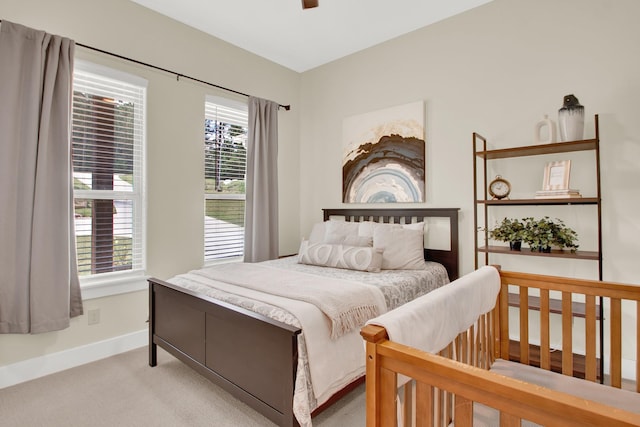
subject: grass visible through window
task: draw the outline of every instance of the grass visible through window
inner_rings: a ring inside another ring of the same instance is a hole
[[[113,271],[130,270],[132,267],[132,239],[128,237],[114,236],[113,246]],[[92,239],[90,235],[76,237],[78,260],[78,265],[79,275],[91,275]]]

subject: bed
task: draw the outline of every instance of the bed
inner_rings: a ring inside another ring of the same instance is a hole
[[[362,382],[364,373],[364,352],[358,328],[344,332],[335,340],[307,339],[307,335],[316,337],[299,322],[309,322],[303,308],[280,309],[283,295],[255,297],[261,286],[270,286],[275,276],[294,281],[315,274],[321,270],[338,274],[336,286],[343,280],[358,282],[365,276],[372,277],[373,283],[361,286],[369,288],[377,282],[383,284],[380,274],[388,272],[384,267],[380,273],[297,263],[307,253],[304,240],[299,255],[241,267],[243,271],[224,284],[217,270],[204,269],[179,275],[168,280],[150,279],[149,306],[150,316],[149,339],[149,365],[156,366],[158,345],[280,426],[311,425],[311,416],[316,414]],[[436,288],[458,277],[458,208],[406,209],[323,209],[323,222],[314,226],[308,242],[320,224],[326,225],[327,230],[354,224],[360,229],[373,223],[396,224],[404,230],[422,223],[427,224],[429,236],[445,229],[446,243],[439,242],[436,249],[421,245],[420,261],[435,271],[438,277],[428,279]],[[317,382],[311,379],[323,377],[315,363],[308,363],[308,357],[316,361],[319,349],[330,348],[328,361],[322,359],[325,366],[338,355],[352,355],[346,366],[340,365],[338,372],[331,372],[320,393],[316,393]],[[413,295],[400,297],[381,289],[385,305],[393,308],[432,289],[416,290]],[[248,291],[224,287],[240,285],[248,285]],[[216,282],[216,290],[208,290],[209,280]],[[257,281],[235,283],[253,277],[262,277]],[[292,312],[299,314],[306,319],[298,321]],[[328,287],[334,279],[322,278]],[[417,274],[418,270],[408,270],[411,276]],[[356,368],[352,359],[362,366]],[[284,274],[281,269],[294,271]],[[422,235],[426,228],[420,224]],[[392,252],[389,245],[384,251]]]
[[[640,321],[640,287],[616,283],[503,271],[491,266],[484,266],[446,286],[371,320],[361,331],[367,345],[367,426],[514,426],[556,425],[561,426],[640,426]],[[597,301],[605,301],[605,345],[608,368],[602,378],[598,374],[596,331],[599,309]],[[416,313],[430,312],[432,306],[446,307],[446,314],[435,319],[417,318],[424,327],[416,329]],[[623,357],[623,343],[635,352],[635,367],[626,366]],[[584,378],[573,377],[575,361],[579,356],[585,359]],[[519,334],[519,355],[510,350],[510,326]],[[584,354],[579,355],[573,339],[579,333],[585,341]],[[555,350],[553,328],[556,323],[563,332]],[[515,307],[510,307],[509,293],[516,294]],[[558,354],[559,365],[554,367],[553,354]],[[534,332],[534,323],[540,326],[539,338]],[[584,310],[584,318],[579,318],[577,310]],[[411,330],[420,330],[420,334],[411,334]]]

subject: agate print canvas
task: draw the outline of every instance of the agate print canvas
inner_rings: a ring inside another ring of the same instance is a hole
[[[425,174],[424,101],[412,103],[346,118],[343,123],[343,140],[344,146],[343,165],[343,203],[390,203],[425,202]]]

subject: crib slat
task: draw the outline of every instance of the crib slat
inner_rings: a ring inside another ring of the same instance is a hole
[[[504,412],[500,412],[500,427],[520,427],[521,425],[521,420],[520,418]]]
[[[611,380],[611,386],[619,388],[621,387],[621,362],[622,358],[621,351],[621,300],[618,298],[611,298],[610,301],[611,332],[610,330],[611,340],[611,366],[610,370]]]
[[[484,367],[487,369],[495,362],[496,356],[496,351],[499,350],[499,342],[494,342],[492,339],[492,335],[496,337],[497,341],[500,338],[498,333],[493,332],[499,330],[499,309],[493,309],[489,314],[489,321],[487,327],[487,344],[490,346],[488,350],[489,352],[489,365]]]
[[[484,353],[486,348],[484,330],[485,332],[485,326],[484,321],[486,320],[483,316],[478,320],[477,327],[477,337],[474,348],[475,366],[480,367],[484,365],[485,356]]]
[[[521,285],[519,289],[520,299],[519,313],[520,321],[520,363],[529,365],[529,317],[528,315],[529,311],[528,306],[529,308],[528,288]]]
[[[441,427],[448,425],[445,423],[447,416],[448,412],[446,406],[445,396],[445,392],[441,389],[437,389],[437,391],[435,417],[436,426]]]
[[[479,338],[476,331],[475,325],[472,325],[469,331],[469,350],[468,348],[469,356],[469,364],[476,366],[478,365],[478,360],[476,350],[476,342]]]
[[[549,291],[543,288],[540,292],[540,337],[541,341],[540,358],[541,369],[551,370],[550,361],[550,332],[549,309]]]
[[[416,427],[434,427],[434,401],[435,397],[434,388],[431,386],[421,382],[416,382]]]
[[[496,308],[489,313],[489,326],[490,328],[487,332],[487,341],[489,342],[491,354],[489,355],[491,363],[490,362],[489,366],[492,365],[500,354],[500,335],[499,337],[500,329],[500,304],[496,301]],[[500,298],[498,295],[498,301]],[[485,367],[488,369],[489,367]]]
[[[470,337],[469,335],[469,331],[465,331],[461,336],[459,351],[460,351],[458,361],[463,362],[461,363],[469,364],[468,352],[469,350],[469,345],[468,345]]]
[[[473,403],[471,400],[464,398],[460,396],[456,396],[455,403],[455,415],[454,419],[456,427],[473,427]]]
[[[499,315],[495,325],[496,330],[500,332],[494,335],[496,340],[495,346],[499,351],[496,355],[496,357],[500,357],[506,360],[509,360],[509,322],[501,319],[508,319],[509,314],[508,297],[508,283],[503,282],[499,296],[499,300],[500,306],[498,311]]]
[[[572,335],[573,313],[572,308],[572,293],[563,291],[562,294],[562,373],[569,376],[573,376],[573,357],[572,344],[573,340]]]
[[[478,362],[478,366],[483,368],[488,367],[488,360],[490,356],[490,350],[491,346],[488,337],[487,331],[490,327],[490,319],[489,312],[483,316],[479,335],[480,339],[478,343],[477,351],[479,359]]]
[[[397,398],[397,374],[390,370],[384,368],[380,368],[380,385],[379,389],[380,393],[380,398],[379,402],[380,410],[380,419],[377,425],[396,427],[397,425],[396,396]]]
[[[478,340],[476,348],[477,360],[477,365],[475,366],[481,367],[486,369],[488,365],[487,361],[488,359],[488,347],[487,331],[488,327],[487,322],[489,318],[486,314],[479,320]]]
[[[444,409],[443,413],[444,417],[441,420],[443,427],[449,425],[453,415],[453,395],[448,391],[442,391],[443,395]]]
[[[377,342],[373,332],[369,329],[371,340],[366,342],[366,391],[366,427],[374,427],[380,425],[380,411],[379,400],[381,395],[379,379],[379,363]],[[382,330],[384,334],[380,332],[380,336],[386,335],[386,331]]]
[[[596,323],[596,309],[595,296],[591,295],[586,295],[585,298],[585,355],[585,379],[591,381],[597,381],[597,376],[596,334],[597,336]]]
[[[403,416],[402,421],[402,426],[412,426],[413,402],[413,381],[408,381],[403,387],[404,398],[401,405],[402,407],[402,412]]]

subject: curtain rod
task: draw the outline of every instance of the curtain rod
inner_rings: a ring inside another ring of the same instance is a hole
[[[92,50],[141,65],[175,75],[178,81],[181,77],[200,83],[217,88],[243,96],[249,97],[251,95],[241,92],[215,84],[183,74],[167,69],[147,63],[127,57],[114,53],[90,46],[81,43],[75,42],[75,45]],[[286,105],[278,104],[279,108],[282,108],[288,111],[290,110],[290,105]],[[2,19],[0,19],[0,23],[2,23]]]
[[[144,62],[114,53],[90,46],[76,42],[75,44],[78,46],[112,56],[138,64],[165,72],[171,74],[175,74],[177,81],[182,77],[193,81],[217,88],[243,96],[249,97],[251,95],[241,92],[212,83],[180,73]],[[279,107],[289,111],[290,109],[290,105],[286,105],[278,104]]]

